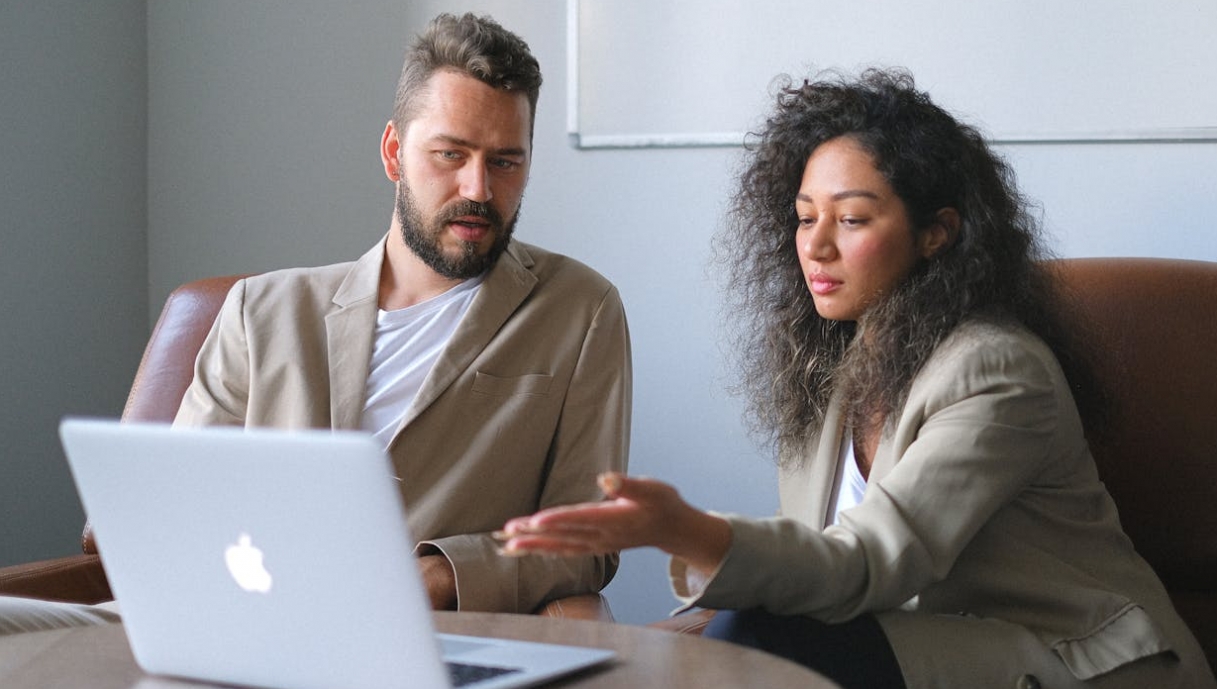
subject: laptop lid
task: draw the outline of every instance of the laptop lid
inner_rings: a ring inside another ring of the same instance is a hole
[[[450,686],[450,670],[442,659],[392,466],[383,448],[365,433],[228,428],[174,429],[166,425],[121,423],[112,420],[64,419],[59,430],[76,484],[93,529],[136,661],[147,672],[239,684],[296,689],[349,686],[441,688]],[[469,687],[521,687],[608,659],[612,652],[557,646],[570,654],[569,663],[546,652],[548,667],[533,675],[529,668],[513,666],[505,673]],[[487,640],[486,647],[525,643]],[[461,657],[463,663],[477,664],[475,654]]]

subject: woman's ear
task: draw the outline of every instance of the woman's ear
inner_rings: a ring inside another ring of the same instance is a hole
[[[919,251],[923,258],[931,258],[941,253],[954,244],[958,237],[961,225],[961,219],[957,210],[951,207],[946,207],[937,211],[934,219],[929,226],[922,231],[918,239],[919,245]]]

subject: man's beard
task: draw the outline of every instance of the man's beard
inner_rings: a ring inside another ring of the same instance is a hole
[[[453,279],[468,279],[482,274],[493,267],[509,243],[518,217],[519,211],[506,224],[493,205],[465,200],[455,202],[439,210],[428,224],[424,218],[406,184],[400,183],[397,190],[396,208],[405,244],[429,267],[443,277]],[[461,241],[461,253],[455,257],[444,253],[441,243],[448,223],[461,216],[479,216],[489,223],[488,231],[493,234],[493,243],[484,255],[478,255],[478,244]]]

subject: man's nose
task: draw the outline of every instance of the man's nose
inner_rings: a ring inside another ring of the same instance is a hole
[[[488,202],[494,197],[490,185],[490,177],[485,165],[482,161],[472,160],[460,171],[460,185],[459,192],[462,197],[468,200],[480,203]]]

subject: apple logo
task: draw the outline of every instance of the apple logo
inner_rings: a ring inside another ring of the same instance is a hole
[[[272,586],[272,576],[263,563],[263,554],[260,549],[252,545],[250,536],[246,533],[240,533],[237,544],[228,546],[225,551],[225,562],[232,577],[241,588],[246,591],[262,593],[268,593]]]

